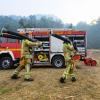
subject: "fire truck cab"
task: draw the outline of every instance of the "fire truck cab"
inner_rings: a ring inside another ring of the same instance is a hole
[[[6,69],[7,69],[13,66],[13,65],[17,60],[18,59],[20,58],[20,46],[21,48],[20,40],[8,38],[9,37],[4,37],[0,36],[0,69],[3,69],[1,68]]]

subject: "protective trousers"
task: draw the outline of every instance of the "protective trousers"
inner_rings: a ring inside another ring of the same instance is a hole
[[[31,59],[30,58],[22,57],[21,57],[19,66],[16,68],[13,74],[14,74],[18,75],[21,70],[25,68],[25,72],[26,70],[25,75],[25,79],[29,79],[31,77],[30,74],[31,66],[30,68]]]
[[[62,76],[63,78],[67,79],[69,77],[67,76],[75,77],[74,72],[73,74],[74,70],[74,61],[72,60],[68,60],[65,62],[66,68]]]

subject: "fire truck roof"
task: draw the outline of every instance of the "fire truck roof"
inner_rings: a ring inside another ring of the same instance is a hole
[[[17,31],[21,34],[30,33],[28,34],[35,35],[49,35],[51,31],[52,35],[54,32],[54,34],[63,35],[86,35],[86,31],[77,30],[73,30],[69,29],[71,30],[67,29],[56,29],[50,28],[52,29],[46,28],[27,28],[23,29],[18,29]]]

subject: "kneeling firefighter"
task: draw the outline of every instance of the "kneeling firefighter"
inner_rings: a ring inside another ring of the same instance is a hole
[[[60,79],[61,84],[62,83],[66,82],[65,81],[68,77],[69,76],[70,76],[72,81],[76,81],[76,78],[73,72],[74,68],[74,62],[73,58],[74,54],[74,49],[73,45],[71,41],[66,41],[68,42],[64,42],[63,45],[63,49],[65,61],[66,68],[61,78]]]
[[[31,63],[32,57],[32,52],[30,52],[30,47],[39,46],[43,45],[42,44],[42,42],[32,42],[26,39],[24,39],[23,41],[22,39],[21,50],[21,58],[19,64],[19,65],[15,70],[12,76],[10,77],[13,79],[18,79],[19,78],[18,75],[20,71],[21,71],[24,67],[26,71],[25,74],[24,80],[27,81],[33,81],[32,77],[31,79],[30,71],[31,67],[30,66],[32,62]],[[29,34],[28,33],[25,34],[28,38]]]

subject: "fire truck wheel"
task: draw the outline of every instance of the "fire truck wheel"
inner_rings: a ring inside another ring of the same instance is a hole
[[[13,63],[11,58],[9,57],[4,57],[0,59],[0,67],[3,69],[7,69],[11,67]]]
[[[63,56],[57,55],[59,56],[54,56],[52,59],[51,64],[52,62],[53,67],[58,68],[64,67],[64,60]]]

